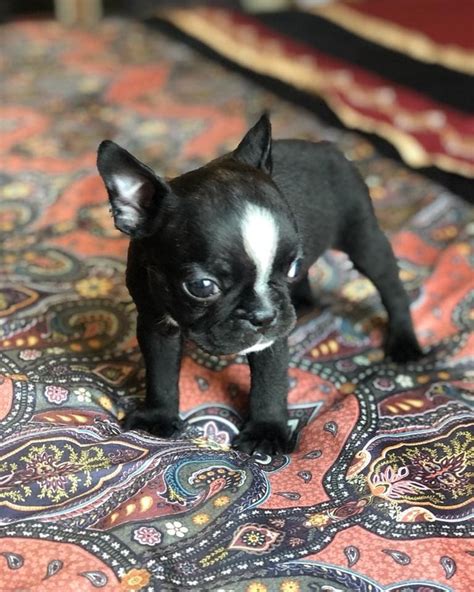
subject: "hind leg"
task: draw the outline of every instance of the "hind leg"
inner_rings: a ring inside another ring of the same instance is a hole
[[[386,355],[396,362],[405,362],[418,359],[422,355],[422,351],[418,343],[413,327],[410,311],[408,297],[400,280],[397,262],[389,242],[374,220],[372,220],[364,224],[353,227],[352,232],[345,239],[344,249],[359,271],[372,281],[380,294],[382,302],[388,313],[388,331],[384,346]]]

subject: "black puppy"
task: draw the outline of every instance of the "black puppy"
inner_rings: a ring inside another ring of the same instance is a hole
[[[358,270],[375,283],[389,316],[385,351],[393,360],[403,362],[419,357],[421,353],[412,325],[407,296],[399,280],[397,264],[389,243],[379,228],[365,184],[352,164],[330,143],[289,140],[272,141],[270,120],[264,114],[235,150],[198,169],[166,182],[125,150],[109,140],[100,143],[97,166],[107,188],[116,227],[131,237],[126,282],[138,310],[137,337],[146,365],[146,407],[130,414],[125,421],[126,428],[140,428],[160,436],[170,436],[180,427],[178,383],[183,340],[190,339],[210,354],[247,354],[251,372],[250,415],[233,445],[246,452],[280,453],[290,450],[287,420],[288,360],[287,336],[295,324],[295,314],[290,295],[309,293],[307,270],[329,246],[346,252]]]

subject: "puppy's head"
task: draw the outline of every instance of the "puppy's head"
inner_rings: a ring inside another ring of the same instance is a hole
[[[295,322],[295,313],[290,299],[289,286],[298,276],[301,258],[301,246],[293,215],[284,198],[272,180],[271,125],[265,114],[242,140],[236,150],[202,167],[167,182],[113,142],[105,141],[99,146],[98,168],[108,191],[116,227],[139,243],[144,257],[143,282],[147,283],[152,306],[170,322],[179,325],[184,334],[209,353],[217,354],[247,353],[271,346],[275,340],[288,334]]]

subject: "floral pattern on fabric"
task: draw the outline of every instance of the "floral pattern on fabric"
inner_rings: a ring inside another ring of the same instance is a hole
[[[41,586],[41,592],[89,590],[125,591],[192,590],[248,592],[330,590],[445,592],[473,589],[470,515],[472,511],[473,263],[469,207],[447,191],[377,155],[371,145],[354,134],[327,129],[313,117],[156,32],[131,21],[105,20],[94,33],[62,28],[57,23],[24,21],[2,25],[7,57],[0,62],[4,131],[1,144],[0,230],[2,234],[0,304],[0,589],[9,592]],[[135,310],[124,284],[127,241],[110,220],[105,192],[95,169],[95,149],[102,138],[113,137],[161,173],[171,176],[199,165],[235,146],[246,129],[265,108],[271,108],[275,136],[333,140],[357,166],[368,184],[377,215],[390,236],[411,301],[415,327],[427,354],[421,361],[400,367],[383,358],[384,312],[377,294],[340,253],[328,252],[310,271],[317,303],[290,335],[289,424],[299,440],[295,453],[272,458],[259,454],[250,457],[230,448],[248,407],[249,369],[243,357],[217,359],[189,346],[185,353],[180,380],[184,433],[175,440],[159,439],[143,432],[123,432],[120,421],[144,394],[144,368],[135,337]]]

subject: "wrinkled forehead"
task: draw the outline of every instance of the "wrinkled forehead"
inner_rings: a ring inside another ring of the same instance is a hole
[[[269,177],[237,168],[228,163],[223,165],[203,167],[173,180],[173,189],[186,205],[185,223],[192,228],[191,236],[200,247],[197,252],[187,253],[188,258],[197,262],[201,261],[214,267],[217,263],[257,269],[257,273],[271,267],[277,257],[290,257],[298,248],[298,238],[293,217],[285,200]]]
[[[286,261],[296,256],[299,246],[298,237],[294,223],[288,211],[283,208],[275,208],[265,204],[249,200],[239,200],[239,203],[227,203],[225,208],[216,207],[214,215],[206,216],[208,223],[207,227],[202,224],[200,229],[206,233],[206,241],[209,251],[206,263],[212,267],[220,268],[224,271],[232,271],[231,267],[243,269],[251,269],[262,285],[267,282],[275,263],[281,260]]]

